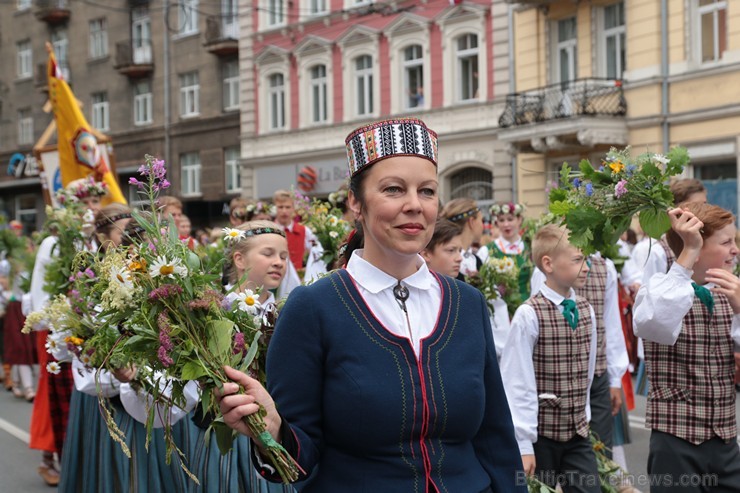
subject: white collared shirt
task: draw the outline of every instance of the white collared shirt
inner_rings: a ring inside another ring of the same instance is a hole
[[[514,242],[509,242],[502,237],[499,237],[492,242],[503,252],[510,255],[516,255],[521,254],[524,250],[525,245],[521,238]],[[482,262],[486,262],[491,253],[490,249],[485,245],[480,247],[476,254]]]
[[[668,345],[674,345],[678,339],[683,328],[683,320],[693,305],[695,294],[691,284],[693,271],[686,268],[675,262],[667,274],[657,273],[650,278],[639,290],[635,301],[633,327],[635,335],[646,340]],[[735,353],[740,349],[740,314],[734,314],[732,321],[731,332],[735,347]],[[708,283],[703,286],[710,289],[715,285]],[[658,244],[657,248],[662,249]]]
[[[501,374],[510,408],[515,432],[521,455],[533,455],[533,445],[537,440],[539,394],[537,389],[533,358],[533,352],[539,336],[539,323],[534,307],[524,303],[517,310],[511,322],[511,329],[501,357]],[[593,309],[589,304],[592,326],[591,347],[588,366],[589,386],[587,390],[585,407],[586,419],[590,422],[590,387],[594,376],[597,344],[596,321]],[[540,290],[544,297],[556,305],[562,314],[563,308],[560,304],[565,298],[543,284]],[[572,288],[568,298],[576,301],[575,292]]]
[[[393,294],[393,288],[399,281],[362,258],[363,250],[359,249],[353,252],[346,269],[355,282],[359,291],[368,307],[387,330],[400,337],[408,339],[411,332],[415,354],[419,356],[421,340],[432,333],[437,323],[442,299],[442,294],[440,285],[428,269],[422,257],[417,255],[417,271],[409,277],[401,280],[401,284],[409,290],[409,295],[406,305],[408,313],[408,319]]]
[[[470,249],[466,250],[463,250],[462,255],[463,258],[460,267],[460,272],[465,276],[470,276],[476,274],[478,270],[475,253],[474,255]]]

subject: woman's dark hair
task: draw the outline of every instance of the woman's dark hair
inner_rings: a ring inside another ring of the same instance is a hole
[[[364,207],[364,194],[362,189],[362,185],[366,176],[367,167],[366,169],[362,170],[351,177],[349,183],[349,191],[353,193],[356,198],[360,203],[361,207]]]
[[[348,234],[347,239],[344,244],[340,247],[339,254],[335,268],[345,268],[354,251],[364,247],[364,234],[363,229],[359,221],[356,221],[356,227]]]

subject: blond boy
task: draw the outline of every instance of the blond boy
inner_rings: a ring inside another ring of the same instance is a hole
[[[547,279],[541,289],[517,309],[511,323],[511,329],[501,356],[501,371],[510,406],[525,473],[534,474],[553,488],[558,482],[566,493],[577,492],[600,493],[596,460],[589,440],[589,394],[596,363],[596,321],[593,309],[585,299],[576,295],[574,290],[585,285],[589,270],[584,254],[568,242],[568,233],[564,228],[548,225],[539,230],[534,237],[532,248],[533,259]]]

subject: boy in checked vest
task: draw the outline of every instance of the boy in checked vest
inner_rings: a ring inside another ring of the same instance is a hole
[[[568,242],[568,232],[563,228],[548,224],[537,232],[532,243],[533,260],[546,277],[545,283],[538,292],[517,309],[511,323],[511,329],[501,357],[501,371],[510,407],[525,474],[536,474],[541,481],[553,487],[559,483],[565,493],[578,492],[597,493],[601,492],[596,460],[589,438],[589,394],[596,363],[596,319],[593,309],[585,298],[576,295],[575,290],[585,286],[589,270],[585,256]]]
[[[594,377],[590,392],[590,405],[591,413],[590,428],[606,447],[604,453],[611,459],[613,442],[614,416],[618,413],[622,403],[622,378],[627,370],[629,363],[619,309],[618,275],[613,262],[597,253],[588,257],[587,262],[589,269],[587,281],[583,287],[576,289],[576,294],[585,298],[593,308],[596,317],[597,329],[597,351]],[[545,281],[545,275],[537,267],[533,272],[531,284],[533,292],[538,292]]]
[[[647,469],[651,477],[651,492],[740,492],[740,452],[738,448],[735,401],[733,349],[740,341],[740,281],[732,272],[738,249],[735,243],[735,219],[732,213],[717,206],[693,202],[670,210],[671,227],[666,240],[678,258],[666,274],[656,274],[638,291],[634,312],[634,333],[644,339],[647,373],[651,383],[647,404],[646,425],[652,429]]]

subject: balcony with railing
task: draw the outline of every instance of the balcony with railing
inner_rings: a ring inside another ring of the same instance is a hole
[[[35,0],[35,15],[37,19],[53,26],[59,25],[68,22],[70,15],[69,0]]]
[[[238,52],[238,22],[236,16],[210,16],[206,18],[206,25],[204,47],[211,53],[218,56],[227,56],[232,55]]]
[[[524,152],[544,152],[551,149],[584,148],[600,144],[612,144],[617,145],[626,143],[627,131],[625,118],[627,107],[621,80],[590,78],[585,78],[546,86],[535,90],[507,95],[505,108],[499,119],[499,138]]]
[[[132,41],[124,41],[116,43],[116,55],[114,68],[120,73],[133,79],[147,77],[153,72],[154,68],[151,40],[136,39]]]

